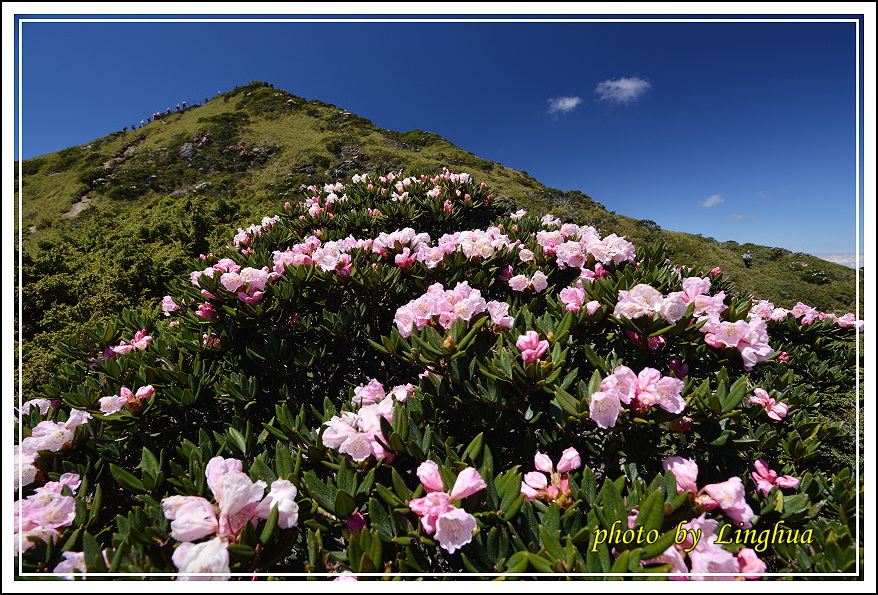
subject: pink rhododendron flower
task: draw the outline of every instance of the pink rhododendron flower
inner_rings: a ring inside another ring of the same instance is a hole
[[[492,322],[497,325],[507,328],[511,328],[514,322],[514,318],[508,315],[509,305],[507,302],[499,302],[494,300],[487,302],[486,307]]]
[[[177,580],[183,581],[198,580],[229,580],[229,574],[222,574],[230,572],[229,566],[228,539],[222,536],[218,536],[208,541],[196,544],[188,542],[182,543],[177,547],[172,556],[172,561],[181,574],[177,576]],[[213,576],[185,576],[181,573],[211,573]]]
[[[139,349],[142,350],[147,348],[152,341],[152,337],[146,334],[147,330],[141,330],[136,332],[131,344],[127,344],[124,340],[120,342],[120,345],[112,347],[113,351],[118,354],[125,354],[135,349]]]
[[[581,310],[585,297],[585,292],[582,288],[574,287],[562,289],[559,295],[560,299],[565,305],[565,310],[577,312]]]
[[[766,563],[759,559],[755,551],[749,548],[742,548],[737,555],[739,566],[738,572],[745,574],[744,578],[749,580],[758,579],[766,570]]]
[[[212,504],[204,498],[192,496],[172,496],[162,500],[163,513],[171,522],[171,536],[179,542],[194,541],[216,533],[218,529],[218,523],[215,511]]]
[[[551,459],[548,455],[541,453],[535,455],[534,464],[538,471],[529,472],[525,474],[519,491],[528,501],[539,498],[551,502],[555,502],[560,506],[567,506],[570,502],[570,494],[567,473],[581,466],[581,459],[577,450],[571,447],[563,452],[557,466],[557,471],[553,466]]]
[[[197,307],[196,315],[202,318],[211,319],[215,318],[216,314],[211,304],[206,302]]]
[[[754,551],[743,547],[736,557],[716,543],[718,536],[715,532],[719,523],[712,519],[707,519],[703,513],[700,517],[683,524],[681,528],[686,531],[687,536],[685,540],[670,547],[657,557],[641,562],[645,564],[672,564],[670,580],[736,580],[735,574],[746,574],[736,579],[756,579],[765,571],[765,564],[759,560]],[[694,545],[691,534],[696,531],[700,533],[700,539]],[[723,572],[726,576],[712,576]],[[692,573],[690,577],[681,575]],[[686,563],[688,557],[689,567]]]
[[[52,401],[48,399],[36,398],[38,399],[32,399],[24,402],[19,409],[20,415],[28,415],[31,409],[35,408],[39,410],[41,415],[45,416],[52,405]]]
[[[591,419],[600,427],[604,429],[615,426],[618,416],[622,409],[619,394],[613,391],[597,391],[591,395],[589,410]]]
[[[151,397],[155,392],[154,386],[148,385],[140,388],[134,393],[129,389],[121,386],[119,395],[113,395],[99,399],[100,407],[101,411],[106,414],[112,414],[117,412],[127,405],[136,404],[144,399]],[[128,407],[135,410],[137,408]]]
[[[443,491],[443,485],[437,464],[432,461],[426,461],[419,466],[417,473],[428,493],[424,497],[411,500],[408,507],[421,518],[421,523],[427,535],[435,533],[440,545],[450,553],[469,543],[476,529],[475,518],[453,505],[450,501],[465,498],[485,488],[486,484],[477,471],[470,467],[463,470],[458,476],[450,494]]]
[[[24,500],[16,501],[14,505],[15,518],[14,523],[15,530],[14,547],[16,555],[33,547],[35,540],[49,541],[51,539],[57,541],[61,534],[60,529],[71,525],[75,519],[76,509],[75,497],[63,495],[63,489],[66,485],[74,495],[80,484],[79,474],[66,473],[56,482],[49,482]]]
[[[438,466],[433,460],[427,460],[420,464],[416,473],[428,493],[433,492],[444,491],[444,486]]]
[[[436,521],[436,537],[441,547],[449,553],[454,552],[470,542],[477,526],[475,517],[461,509],[452,507],[451,509],[439,515]]]
[[[179,310],[180,306],[169,296],[164,296],[161,306],[165,316],[170,316],[170,313]]]
[[[745,500],[745,492],[742,480],[738,477],[733,477],[726,481],[715,484],[709,484],[702,489],[733,521],[736,525],[748,530],[752,526],[750,521],[755,514]],[[702,502],[709,506],[713,503],[706,500]]]
[[[685,294],[678,292],[667,295],[659,309],[659,314],[665,318],[669,324],[675,324],[684,317],[688,309],[688,305]]]
[[[371,405],[384,399],[386,395],[383,385],[376,379],[372,379],[364,386],[356,387],[354,390],[355,395],[352,402],[359,405]]]
[[[613,315],[629,318],[638,318],[642,316],[649,316],[660,311],[664,303],[664,299],[659,291],[648,285],[644,284],[639,284],[630,290],[623,290],[619,292],[618,301]]]
[[[361,462],[373,455],[377,460],[383,457],[389,460],[393,457],[392,453],[386,453],[379,440],[386,440],[381,434],[379,417],[383,417],[392,422],[394,402],[405,402],[408,395],[413,393],[415,387],[408,385],[396,386],[381,400],[372,404],[361,406],[357,413],[342,411],[340,416],[335,416],[324,424],[326,428],[322,435],[323,444],[350,456],[355,462]],[[379,383],[370,388],[362,387],[366,392],[360,391],[367,401],[376,396]]]
[[[677,483],[677,493],[688,491],[694,494],[698,491],[696,482],[698,474],[698,466],[694,460],[688,459],[681,457],[675,456],[666,458],[662,465],[664,470],[673,472]]]
[[[255,511],[256,517],[265,519],[269,518],[274,507],[278,507],[278,526],[283,529],[288,529],[297,525],[299,508],[294,499],[297,495],[297,488],[288,480],[281,479],[273,481],[269,492],[258,505]]]
[[[468,467],[460,472],[450,493],[451,499],[458,500],[465,498],[487,487],[486,483],[481,477],[477,470],[471,467]]]
[[[340,575],[332,580],[334,581],[359,581],[356,575],[350,571],[344,571],[338,574]]]
[[[635,410],[644,411],[656,405],[672,413],[681,413],[685,407],[685,400],[680,395],[685,383],[673,377],[663,377],[657,369],[645,368],[637,375],[627,366],[618,366],[611,375],[603,379],[600,386],[601,390],[596,392],[591,396],[590,411],[591,418],[602,428],[608,428],[615,425],[622,403],[629,404]]]
[[[547,352],[549,345],[548,340],[540,340],[537,331],[527,331],[524,335],[520,335],[515,345],[522,351],[522,360],[526,363],[534,362],[541,357]]]
[[[757,490],[767,497],[773,486],[790,488],[799,485],[799,479],[793,477],[788,475],[778,476],[777,472],[769,469],[767,464],[764,460],[760,459],[754,463],[755,472],[751,473],[752,477],[757,484]]]
[[[508,283],[511,288],[516,291],[523,291],[527,289],[530,283],[528,278],[524,275],[516,275],[508,280]]]
[[[757,404],[762,406],[766,412],[769,418],[778,421],[782,420],[788,414],[789,408],[786,404],[778,402],[769,396],[766,390],[757,387],[754,391],[754,395],[749,398],[750,404]]]
[[[435,532],[436,528],[436,521],[440,515],[454,508],[450,503],[450,496],[446,493],[442,491],[434,491],[421,498],[411,500],[409,506],[411,510],[421,517],[422,525],[426,533],[431,534]]]
[[[61,575],[66,580],[74,580],[74,572],[86,573],[87,569],[85,563],[84,552],[78,552],[66,551],[62,553],[64,558],[53,570],[53,574]]]

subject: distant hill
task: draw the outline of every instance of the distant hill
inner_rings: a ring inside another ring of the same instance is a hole
[[[381,173],[404,169],[408,173],[432,173],[445,168],[470,174],[490,186],[512,211],[521,208],[595,226],[604,234],[625,235],[636,244],[663,242],[673,263],[706,272],[719,266],[740,290],[789,308],[799,300],[826,312],[841,314],[855,310],[855,270],[802,253],[663,230],[653,221],[632,219],[608,209],[581,191],[550,189],[526,173],[473,155],[437,135],[420,130],[402,132],[380,129],[364,118],[327,103],[306,99],[255,81],[196,106],[168,114],[135,130],[119,131],[87,143],[21,162],[22,194],[24,318],[18,339],[25,345],[26,382],[38,379],[50,366],[57,341],[125,307],[152,307],[168,276],[191,270],[191,259],[230,239],[238,227],[245,227],[278,209],[301,185],[349,179],[354,173]],[[747,249],[754,255],[754,266],[746,270],[739,256]],[[19,171],[16,167],[16,200]]]

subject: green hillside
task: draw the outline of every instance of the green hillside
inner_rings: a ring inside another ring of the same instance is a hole
[[[521,208],[595,226],[601,233],[624,235],[636,244],[662,241],[673,264],[705,272],[719,266],[740,290],[789,308],[801,301],[823,311],[841,314],[855,310],[855,270],[782,248],[740,244],[660,229],[654,222],[617,215],[579,190],[564,191],[545,187],[526,173],[478,157],[429,132],[417,130],[402,133],[378,128],[366,119],[329,104],[300,97],[256,81],[135,130],[116,132],[86,144],[24,161],[20,165],[24,304],[19,339],[24,345],[25,392],[42,380],[56,358],[55,345],[85,327],[125,308],[155,309],[168,278],[193,270],[192,260],[231,239],[239,227],[248,227],[285,203],[301,185],[349,179],[355,173],[381,173],[404,169],[409,174],[442,171],[468,172],[492,188],[511,211]],[[739,257],[748,248],[757,264],[746,270]]]

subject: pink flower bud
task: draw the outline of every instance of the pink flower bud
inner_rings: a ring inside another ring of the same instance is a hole
[[[549,456],[545,454],[541,453],[536,453],[534,460],[534,464],[536,469],[550,474],[553,470],[553,465],[551,460]]]
[[[565,473],[581,466],[581,461],[580,456],[577,450],[571,447],[563,451],[561,458],[558,463],[557,468],[558,472]]]
[[[450,494],[452,499],[461,499],[469,496],[485,488],[487,485],[475,468],[468,467],[460,473]]]
[[[444,485],[439,471],[438,466],[435,462],[429,460],[422,463],[418,468],[416,473],[424,486],[427,492],[439,492],[444,491]]]

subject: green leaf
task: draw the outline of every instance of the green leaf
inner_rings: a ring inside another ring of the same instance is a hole
[[[565,411],[571,415],[578,416],[580,413],[580,403],[562,388],[559,387],[555,390],[554,397],[556,401]]]
[[[344,519],[350,516],[356,510],[356,504],[352,497],[348,493],[343,490],[339,489],[336,493],[334,505],[334,514],[339,518]]]
[[[380,483],[376,483],[375,487],[378,494],[383,500],[392,506],[397,507],[406,505],[407,500],[400,500],[393,491],[389,488]]]
[[[228,434],[231,439],[235,445],[242,454],[247,454],[247,442],[243,435],[237,430],[235,428],[229,427],[228,430]]]
[[[541,519],[540,529],[544,528],[550,531],[556,531],[560,529],[560,511],[558,505],[552,502]]]
[[[544,558],[533,553],[527,552],[526,554],[528,562],[532,565],[537,572],[548,573],[552,573],[554,570],[551,563]]]
[[[395,467],[391,467],[391,474],[394,490],[401,501],[408,502],[411,497],[411,492],[397,471]]]
[[[254,548],[248,545],[244,544],[235,544],[227,547],[229,554],[238,558],[247,559],[252,558],[255,554]]]
[[[280,442],[275,443],[275,452],[274,465],[279,478],[286,478],[293,473],[292,459],[291,454],[287,447]]]
[[[320,479],[317,478],[313,471],[308,471],[303,474],[304,482],[308,492],[324,509],[334,514],[335,497],[336,495],[332,488],[323,483]]]
[[[158,460],[148,448],[143,447],[140,467],[144,475],[144,479],[146,479],[146,474],[154,480],[157,476],[160,470]]]
[[[261,544],[266,545],[270,540],[277,528],[279,513],[279,509],[276,503],[272,508],[270,515],[260,535],[259,540]]]
[[[723,413],[727,413],[737,408],[747,393],[747,377],[742,375],[731,387],[728,393],[722,401],[722,409]]]
[[[598,496],[599,502],[606,508],[609,515],[607,529],[611,528],[613,520],[625,518],[627,517],[623,501],[620,493],[614,482],[607,478]]]
[[[375,498],[369,499],[368,509],[371,526],[377,530],[382,539],[389,540],[393,537],[393,528],[391,518],[384,508]]]
[[[104,561],[101,548],[94,536],[87,532],[82,533],[82,543],[85,562],[87,572],[106,572],[106,565]]]
[[[129,472],[114,464],[111,462],[109,466],[111,473],[116,480],[123,488],[136,494],[141,494],[146,492],[147,490],[142,481]]]
[[[548,529],[542,525],[539,528],[540,539],[547,552],[553,559],[560,560],[565,557],[563,548],[555,534],[556,532]]]
[[[662,534],[655,542],[651,544],[647,542],[643,544],[641,559],[648,560],[658,556],[674,543],[675,539],[675,529]]]
[[[483,433],[479,433],[478,435],[473,438],[473,439],[464,451],[462,458],[466,458],[468,456],[474,461],[481,453],[483,446]]]
[[[647,532],[653,529],[660,529],[664,521],[664,496],[661,490],[655,490],[646,499],[641,501],[639,511],[635,523],[637,526],[641,526]]]
[[[102,504],[102,489],[99,483],[95,487],[94,495],[86,524],[86,527],[90,527],[99,516],[100,511]]]

